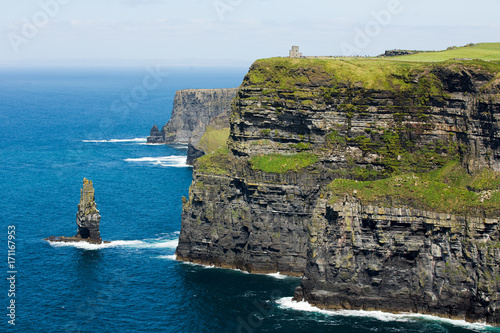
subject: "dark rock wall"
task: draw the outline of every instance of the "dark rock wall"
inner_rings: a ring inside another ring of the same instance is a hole
[[[188,146],[187,155],[187,159],[186,163],[189,165],[194,165],[194,161],[198,158],[205,155],[204,151],[195,147],[192,143],[189,143]]]
[[[320,200],[310,225],[308,263],[301,287],[296,290],[296,299],[304,299],[319,307],[333,309],[379,309],[396,312],[413,312],[435,314],[450,318],[484,321],[494,324],[500,324],[498,309],[500,305],[500,253],[499,220],[474,217],[463,217],[410,209],[363,206],[354,198],[347,198],[341,202],[330,204],[325,200]]]
[[[272,175],[255,172],[243,165],[232,166],[236,174],[248,176],[243,178],[225,175],[211,175],[195,171],[193,184],[190,189],[190,197],[183,210],[183,222],[177,254],[178,259],[211,265],[236,268],[258,273],[279,272],[294,276],[302,276],[306,262],[307,240],[307,226],[312,213],[319,188],[318,183],[326,182],[321,174],[310,174]]]

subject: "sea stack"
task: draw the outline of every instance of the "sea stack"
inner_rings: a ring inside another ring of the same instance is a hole
[[[75,237],[87,240],[90,243],[95,243],[99,244],[102,243],[99,227],[101,217],[96,207],[93,185],[91,181],[84,178],[83,183],[83,187],[81,190],[81,195],[80,202],[78,205],[78,210],[76,222],[78,227],[77,234]]]
[[[95,193],[92,182],[84,177],[83,183],[83,187],[81,190],[81,196],[76,217],[76,222],[78,227],[77,234],[73,237],[58,237],[52,236],[46,239],[47,241],[64,242],[87,242],[93,244],[99,244],[103,243],[100,234],[99,225],[100,227],[100,216],[96,206],[94,193]]]

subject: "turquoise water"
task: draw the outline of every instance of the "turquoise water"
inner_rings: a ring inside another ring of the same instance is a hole
[[[301,280],[282,276],[252,275],[240,272],[180,263],[173,260],[181,219],[182,196],[187,196],[193,170],[185,164],[185,150],[162,145],[152,146],[143,144],[152,124],[162,125],[169,119],[175,90],[189,88],[225,88],[239,86],[248,68],[166,68],[156,87],[144,90],[144,78],[150,75],[147,68],[125,69],[68,69],[0,69],[0,215],[3,253],[2,308],[0,331],[39,332],[389,332],[460,332],[493,331],[486,327],[421,317],[395,316],[378,313],[350,312],[331,313],[308,308],[306,304],[293,303],[290,298]],[[101,236],[112,243],[102,246],[51,245],[41,239],[50,236],[74,235],[76,231],[75,218],[83,177],[94,181],[97,205],[101,215]],[[8,324],[7,309],[9,305],[7,275],[7,226],[15,226],[15,278],[15,326]]]

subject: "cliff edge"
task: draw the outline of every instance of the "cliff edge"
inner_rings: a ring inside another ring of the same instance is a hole
[[[184,204],[179,245],[176,252],[178,260],[242,269],[252,272],[274,272],[303,277],[295,296],[320,307],[428,313],[500,325],[500,235],[500,63],[481,61],[412,62],[383,59],[299,59],[273,58],[255,61],[234,99],[230,121],[231,128],[228,145],[196,160],[189,198]]]

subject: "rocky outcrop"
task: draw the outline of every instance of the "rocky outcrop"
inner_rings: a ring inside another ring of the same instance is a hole
[[[78,211],[76,216],[77,234],[73,237],[55,237],[53,236],[46,239],[47,241],[62,242],[78,242],[82,241],[94,244],[99,244],[103,243],[100,234],[100,217],[99,212],[96,207],[93,185],[91,181],[84,178],[83,183],[83,187],[81,190],[81,195],[80,202],[78,205]]]
[[[150,131],[150,135],[151,136],[147,137],[147,142],[150,143],[156,143],[154,144],[161,143],[165,143],[165,133],[163,129],[162,129],[161,133],[156,124],[155,124]]]
[[[197,148],[191,143],[188,144],[187,157],[186,164],[189,165],[194,165],[194,162],[196,159],[205,155],[205,152],[201,149]]]
[[[246,76],[234,102],[230,120],[231,130],[227,148],[196,160],[190,194],[183,207],[182,224],[177,255],[179,260],[244,269],[251,272],[275,272],[304,277],[296,296],[324,308],[357,308],[393,311],[411,311],[499,323],[497,268],[498,217],[493,196],[483,195],[491,207],[482,211],[481,204],[461,215],[453,213],[445,204],[439,212],[418,207],[419,198],[385,198],[386,205],[368,205],[349,197],[338,198],[329,187],[337,179],[360,181],[387,179],[395,175],[425,173],[439,169],[457,159],[471,175],[484,169],[493,174],[500,171],[500,100],[496,84],[500,68],[494,64],[478,62],[455,62],[410,65],[383,59],[375,66],[368,66],[361,61],[301,59],[282,59],[257,60]],[[476,189],[463,187],[467,198],[477,198],[485,188],[481,185]],[[452,187],[443,185],[442,191],[455,191]],[[458,301],[469,304],[456,307]],[[495,193],[499,188],[487,188]]]
[[[387,57],[392,57],[410,55],[415,54],[423,52],[424,51],[410,50],[386,50],[384,54],[380,56]]]

